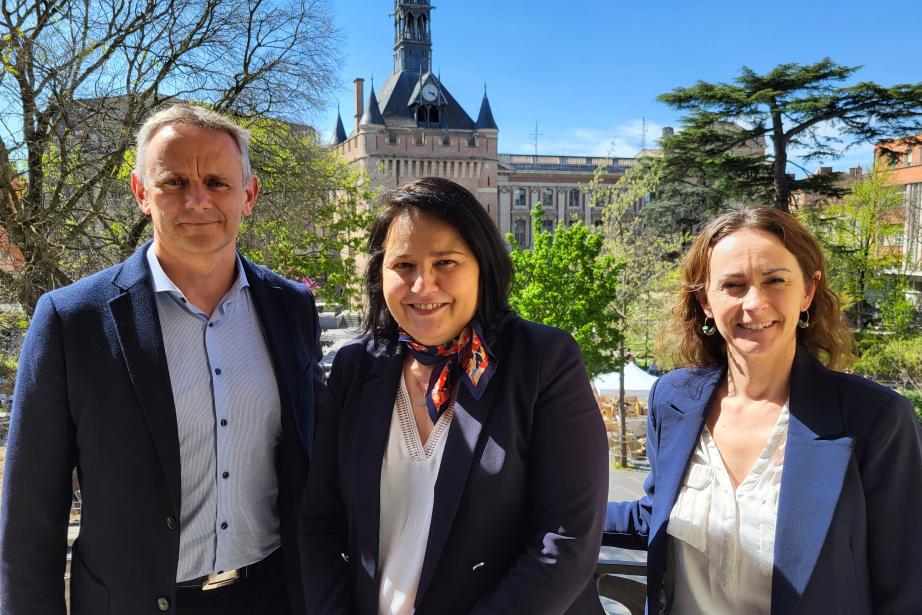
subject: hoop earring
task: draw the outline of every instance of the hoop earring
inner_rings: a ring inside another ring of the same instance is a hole
[[[802,311],[797,324],[798,328],[803,329],[807,329],[810,325],[810,315],[809,311]]]
[[[714,335],[717,331],[713,318],[706,317],[703,325],[701,328],[701,330],[704,335],[709,337]],[[712,320],[710,321],[714,324],[708,324],[708,320]]]

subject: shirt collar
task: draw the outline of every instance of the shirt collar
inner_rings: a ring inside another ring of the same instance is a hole
[[[159,261],[151,244],[147,251],[146,257],[150,268],[154,292],[159,293],[164,292],[174,294],[180,297],[184,298],[184,294],[169,277],[163,269]],[[237,275],[234,282],[225,295],[226,298],[234,297],[239,293],[241,289],[248,287],[249,283],[243,267],[240,255],[236,252],[236,265]]]

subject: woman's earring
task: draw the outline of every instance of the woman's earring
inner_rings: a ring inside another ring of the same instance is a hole
[[[709,337],[714,335],[718,331],[712,318],[706,317],[703,325],[701,328],[701,330],[704,335]],[[712,324],[708,324],[708,320],[710,320]]]
[[[807,329],[810,325],[810,315],[809,311],[803,311],[800,316],[797,325],[800,329]]]

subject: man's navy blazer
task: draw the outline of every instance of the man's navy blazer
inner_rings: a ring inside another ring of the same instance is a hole
[[[123,263],[41,297],[21,353],[8,444],[0,530],[0,602],[3,614],[64,614],[65,553],[72,470],[76,467],[82,495],[81,528],[71,556],[71,615],[136,615],[162,613],[163,597],[173,609],[179,548],[180,491],[180,457],[175,407],[146,253],[148,243]],[[297,506],[306,480],[314,428],[313,399],[320,384],[318,323],[313,298],[306,286],[292,282],[241,259],[274,365],[282,409],[282,436],[277,458],[279,483],[278,506],[282,543],[294,613],[304,613],[295,535]]]
[[[909,401],[891,390],[854,375],[827,370],[801,345],[797,350],[791,376],[789,408],[790,417],[777,517],[771,599],[771,615],[809,615],[832,612],[838,615],[909,615],[922,612],[922,432]],[[658,613],[667,562],[667,522],[703,424],[708,405],[725,367],[672,371],[657,382],[649,397],[648,452],[652,470],[645,485],[646,496],[637,502],[609,503],[604,545],[648,549],[648,613]]]
[[[481,399],[474,399],[466,387],[460,386],[434,493],[434,508],[415,606],[416,615],[502,614],[603,614],[592,576],[598,559],[608,486],[607,444],[603,422],[575,341],[562,331],[509,316],[501,324],[491,348],[499,365]],[[315,613],[377,615],[380,578],[378,563],[381,471],[404,355],[386,351],[366,337],[342,348],[337,355],[328,384],[329,397],[322,405],[312,471],[301,516],[302,550],[308,606]]]

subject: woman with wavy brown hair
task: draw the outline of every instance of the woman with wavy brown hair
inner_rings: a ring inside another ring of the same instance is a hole
[[[835,371],[850,359],[851,336],[840,320],[838,300],[826,284],[825,261],[819,244],[793,216],[770,208],[747,207],[715,218],[696,238],[682,263],[682,284],[675,313],[678,357],[687,366],[663,376],[651,390],[647,446],[651,469],[641,501],[609,503],[604,544],[648,550],[648,612],[778,614],[839,613],[913,613],[922,610],[922,530],[922,435],[909,402],[893,391],[859,377]]]

